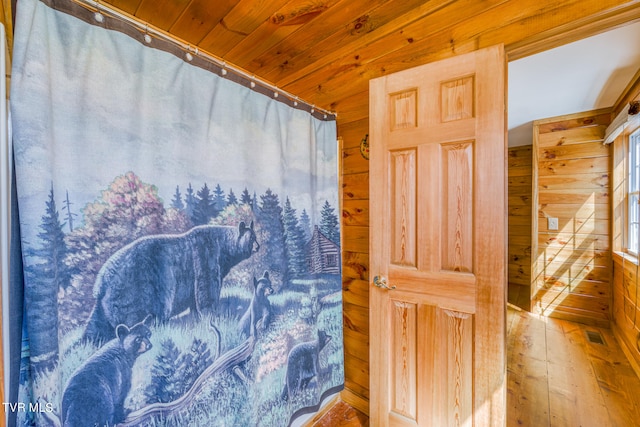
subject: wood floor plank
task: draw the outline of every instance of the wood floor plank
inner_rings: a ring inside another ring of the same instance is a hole
[[[519,311],[523,311],[518,307],[514,306],[510,306],[510,308],[507,312],[507,320],[506,325],[507,335],[508,339],[511,334],[512,328],[517,319],[519,319],[519,314],[518,316]]]
[[[551,322],[548,329],[546,331],[548,340],[547,344],[549,348],[553,348],[552,352],[547,351],[547,355],[552,359],[547,361],[548,381],[549,408],[550,414],[549,425],[560,427],[569,427],[579,425],[574,422],[574,414],[576,409],[574,395],[575,395],[574,376],[570,365],[571,361],[570,351],[564,342],[564,335],[561,328],[554,328],[555,323]]]
[[[521,356],[508,367],[507,400],[507,426],[528,426],[533,427],[549,425],[549,411],[548,382],[546,372],[546,362],[538,359]]]
[[[514,346],[513,350],[516,355],[521,355],[540,360],[546,361],[547,357],[546,350],[546,339],[545,335],[546,325],[544,319],[540,319],[535,315],[522,311],[520,314],[520,320],[518,324],[514,329]]]
[[[612,425],[617,426],[624,426],[637,425],[640,421],[640,404],[636,396],[640,390],[640,381],[633,370],[630,364],[624,355],[611,330],[590,328],[585,328],[585,332],[594,330],[602,336],[604,344],[598,344],[587,341],[587,352],[594,369]]]
[[[548,383],[546,370],[545,333],[545,326],[543,322],[536,319],[526,311],[520,311],[514,317],[508,341],[508,348],[507,417],[507,425],[532,426],[549,426],[549,410]]]
[[[640,425],[640,381],[626,359],[610,329],[584,325],[557,319],[549,319],[515,309],[511,304],[508,309],[509,328],[508,343],[508,393],[507,426],[527,425],[548,427],[577,426],[587,427]],[[532,378],[539,376],[541,372],[546,372],[546,387],[531,387]],[[605,345],[595,344],[588,340],[587,331],[600,333]],[[536,371],[533,375],[525,373],[526,366],[531,366]],[[540,325],[544,325],[544,341],[540,336]],[[548,405],[539,403],[548,398]],[[538,403],[531,405],[532,400]],[[520,396],[527,396],[526,400]]]
[[[549,326],[547,330],[547,345],[551,418],[551,426],[611,426],[606,405],[593,367],[587,353],[584,331],[580,325],[568,321],[553,319],[549,319]]]

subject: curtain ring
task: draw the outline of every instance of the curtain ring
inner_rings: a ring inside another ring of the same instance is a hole
[[[150,35],[148,31],[148,24],[146,24],[145,27],[144,41],[148,44],[150,44],[152,40],[152,38]]]

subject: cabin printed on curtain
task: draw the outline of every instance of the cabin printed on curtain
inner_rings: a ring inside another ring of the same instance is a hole
[[[323,120],[304,108],[294,108],[164,50],[149,46],[121,32],[99,27],[84,17],[53,9],[45,2],[22,0],[18,1],[11,94],[16,180],[25,282],[10,284],[24,289],[24,322],[11,325],[22,354],[20,366],[11,366],[20,386],[9,391],[26,409],[10,413],[17,425],[266,426],[288,426],[305,413],[316,411],[323,398],[342,389],[344,381],[336,132],[334,119]],[[60,0],[55,7],[75,8]]]

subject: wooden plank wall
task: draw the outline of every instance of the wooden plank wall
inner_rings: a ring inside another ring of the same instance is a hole
[[[621,344],[636,373],[640,376],[640,349],[639,345],[640,341],[640,284],[638,280],[640,273],[637,262],[627,260],[623,260],[622,256],[614,253],[613,300],[613,319],[615,324],[613,329],[618,340]]]
[[[530,310],[531,282],[531,226],[532,204],[532,145],[509,148],[508,155],[508,278],[510,301],[511,302],[526,310]],[[511,295],[515,295],[513,301]]]
[[[364,413],[369,414],[369,197],[369,162],[360,154],[360,142],[368,133],[368,118],[346,123],[338,122],[338,134],[342,139],[342,187],[343,279],[345,362],[345,390],[342,395],[343,399]]]
[[[533,237],[535,259],[532,260],[534,310],[545,315],[579,322],[607,327],[611,320],[610,306],[612,273],[610,247],[610,199],[609,176],[611,146],[602,144],[605,129],[611,119],[611,110],[607,109],[542,120],[534,122],[534,165],[538,168],[534,174],[534,188],[537,192],[538,214],[534,218],[533,230],[537,230]],[[559,219],[558,231],[548,230],[547,220],[551,216]]]
[[[611,210],[612,218],[613,280],[613,331],[627,357],[631,363],[637,375],[640,376],[640,269],[638,259],[631,256],[625,255],[625,232],[627,217],[627,210],[626,193],[628,188],[627,139],[627,134],[635,129],[629,128],[613,142],[612,175],[612,203]],[[627,108],[628,103],[640,100],[640,69],[634,77],[616,103],[613,116]]]

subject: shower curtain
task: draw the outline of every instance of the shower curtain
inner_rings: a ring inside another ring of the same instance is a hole
[[[23,293],[23,321],[13,323],[13,344],[20,348],[20,366],[12,366],[18,399],[5,406],[19,425],[288,426],[305,413],[316,411],[322,398],[341,389],[344,381],[336,129],[334,117],[268,90],[180,48],[108,16],[97,16],[70,1],[18,0],[11,88],[12,127],[24,279],[11,284]]]

